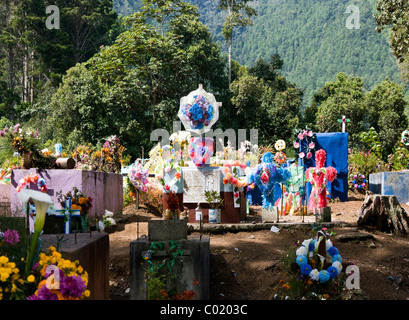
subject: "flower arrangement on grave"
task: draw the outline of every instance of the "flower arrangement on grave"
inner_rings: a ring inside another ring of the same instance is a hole
[[[179,200],[177,194],[173,191],[172,191],[167,194],[166,202],[165,215],[165,219],[170,219],[179,220],[179,213],[180,215],[179,206]]]
[[[280,285],[286,295],[296,299],[304,298],[311,299],[317,299],[318,295],[324,299],[329,299],[331,295],[336,299],[341,294],[342,282],[345,278],[340,274],[343,268],[342,261],[342,257],[330,238],[332,233],[328,233],[326,228],[321,229],[323,230],[318,231],[315,237],[304,240],[301,245],[295,250],[291,248],[284,261],[284,268],[289,271],[287,283],[281,284],[285,281],[281,281]]]
[[[29,201],[33,201],[36,207],[36,217],[33,235],[27,236],[25,224],[16,224],[13,228],[9,228],[6,224],[12,224],[17,222],[7,222],[1,225],[4,231],[0,230],[0,300],[33,300],[82,299],[89,296],[90,292],[87,288],[88,274],[81,266],[78,261],[72,262],[62,258],[62,256],[54,247],[50,247],[48,253],[38,253],[38,238],[43,229],[48,207],[53,204],[50,196],[43,192],[24,188],[17,194],[24,207]]]
[[[65,205],[65,200],[67,200],[71,197],[71,209],[74,210],[80,210],[81,216],[85,218],[92,207],[93,198],[89,197],[76,187],[75,186],[72,190],[63,195],[61,190],[56,192],[57,199],[63,209]]]
[[[307,127],[304,128],[306,129],[295,129],[294,134],[294,139],[293,146],[299,158],[304,159],[305,157],[309,160],[312,156],[315,149],[315,140],[316,136],[314,132]]]
[[[187,150],[187,146],[189,142],[191,137],[191,133],[187,131],[180,131],[176,133],[173,133],[168,139],[172,142],[172,146],[174,151],[174,156],[176,156],[179,161],[180,166],[183,167],[185,166],[185,159],[186,159],[188,155]]]
[[[133,185],[137,190],[146,192],[147,191],[147,187],[146,186],[148,182],[149,171],[143,167],[141,163],[137,160],[130,167],[129,173],[128,175],[130,180]]]
[[[222,172],[223,170],[224,175],[223,182],[225,184],[229,184],[233,185],[234,188],[242,188],[247,186],[247,182],[245,177],[239,177],[237,168],[239,167],[243,170],[247,170],[247,165],[244,163],[238,160],[232,161],[234,160],[228,160],[224,162]]]
[[[102,164],[101,169],[106,172],[111,172],[120,173],[123,161],[122,157],[124,152],[126,148],[120,144],[119,138],[114,135],[107,138],[105,142],[101,151]]]
[[[33,152],[38,150],[38,131],[30,130],[23,130],[20,124],[17,124],[13,127],[7,127],[0,131],[0,137],[3,137],[9,140],[11,144],[13,149],[21,154],[25,152]]]
[[[50,246],[47,253],[42,252],[39,256],[39,261],[34,265],[32,274],[28,277],[29,281],[36,282],[38,283],[37,289],[34,294],[27,297],[27,300],[78,300],[86,298],[90,296],[90,292],[87,288],[88,282],[88,274],[79,263],[79,260],[73,261],[63,259],[61,253],[58,252],[55,247]]]
[[[100,231],[104,231],[105,229],[116,225],[116,221],[113,218],[114,213],[107,210],[105,210],[105,213],[102,217],[98,222],[98,228]]]

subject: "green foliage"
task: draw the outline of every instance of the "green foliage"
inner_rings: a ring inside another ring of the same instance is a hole
[[[409,150],[405,147],[404,147],[402,143],[398,141],[395,145],[393,149],[393,152],[389,155],[388,159],[388,163],[392,171],[399,171],[404,170],[409,168]]]
[[[361,141],[365,143],[368,147],[369,151],[373,151],[378,157],[382,157],[383,148],[382,147],[379,136],[373,127],[372,127],[366,132],[362,132],[360,136],[361,137]]]
[[[220,193],[214,190],[211,191],[207,190],[205,192],[205,199],[209,204],[212,208],[212,209],[216,209],[220,207],[224,206],[224,200],[221,198]]]
[[[370,151],[366,152],[357,150],[353,150],[348,156],[348,160],[349,166],[348,171],[350,175],[358,174],[362,174],[368,178],[370,173],[375,173],[385,171],[387,170],[387,164],[380,159],[375,153]]]

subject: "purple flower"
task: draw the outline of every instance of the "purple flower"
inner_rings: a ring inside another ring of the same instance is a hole
[[[38,291],[37,295],[34,294],[28,297],[27,296],[27,300],[58,300],[58,296],[50,291],[44,284]]]
[[[11,230],[9,229],[5,231],[3,235],[4,239],[5,242],[11,245],[13,245],[19,242],[20,241],[18,232],[16,231],[18,230]]]
[[[64,276],[60,282],[60,291],[63,296],[69,297],[80,298],[84,291],[86,287],[84,280],[79,276],[77,275],[73,275],[75,276],[69,276],[71,277]]]
[[[2,130],[0,130],[0,136],[3,137],[4,137],[4,131]]]

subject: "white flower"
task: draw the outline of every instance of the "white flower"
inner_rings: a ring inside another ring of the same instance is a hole
[[[302,246],[296,250],[296,254],[297,256],[302,255],[307,256],[308,252],[306,247]]]
[[[329,239],[326,241],[326,250],[328,251],[333,245],[332,241]]]
[[[309,247],[310,243],[311,243],[312,239],[306,239],[308,240],[304,240],[302,243],[302,245],[306,247],[308,251]]]
[[[336,262],[332,263],[332,266],[336,268],[338,272],[338,274],[341,272],[343,267],[342,268],[342,263],[338,261],[334,261]]]
[[[114,215],[113,212],[106,210],[105,209],[105,213],[104,218],[111,217]]]
[[[317,269],[314,269],[310,272],[309,276],[310,276],[312,280],[318,281],[319,279],[319,271]]]
[[[116,225],[116,223],[114,219],[109,217],[104,220],[106,221],[104,221],[106,226]]]
[[[103,221],[99,220],[101,221],[98,221],[98,229],[102,231],[105,229],[105,225]]]

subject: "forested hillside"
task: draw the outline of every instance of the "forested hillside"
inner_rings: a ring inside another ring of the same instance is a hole
[[[261,0],[251,3],[258,13],[253,19],[253,26],[236,30],[233,43],[233,59],[244,65],[252,66],[259,56],[267,60],[276,52],[284,61],[283,71],[288,80],[305,90],[304,99],[304,106],[309,104],[313,93],[328,81],[334,81],[338,72],[345,72],[362,78],[368,90],[388,77],[393,81],[400,82],[399,71],[393,56],[389,51],[389,46],[385,32],[381,35],[375,31],[376,23],[374,16],[376,0],[355,0],[351,1],[337,0]],[[226,13],[217,9],[218,0],[191,0],[190,3],[198,5],[201,20],[208,26],[216,40],[223,44],[223,52],[227,51],[221,32]],[[355,5],[359,8],[360,24],[360,29],[348,29],[345,22],[352,13],[346,13],[346,8],[350,5]],[[139,6],[139,0],[115,0],[114,8],[121,14],[125,15],[130,13]]]

